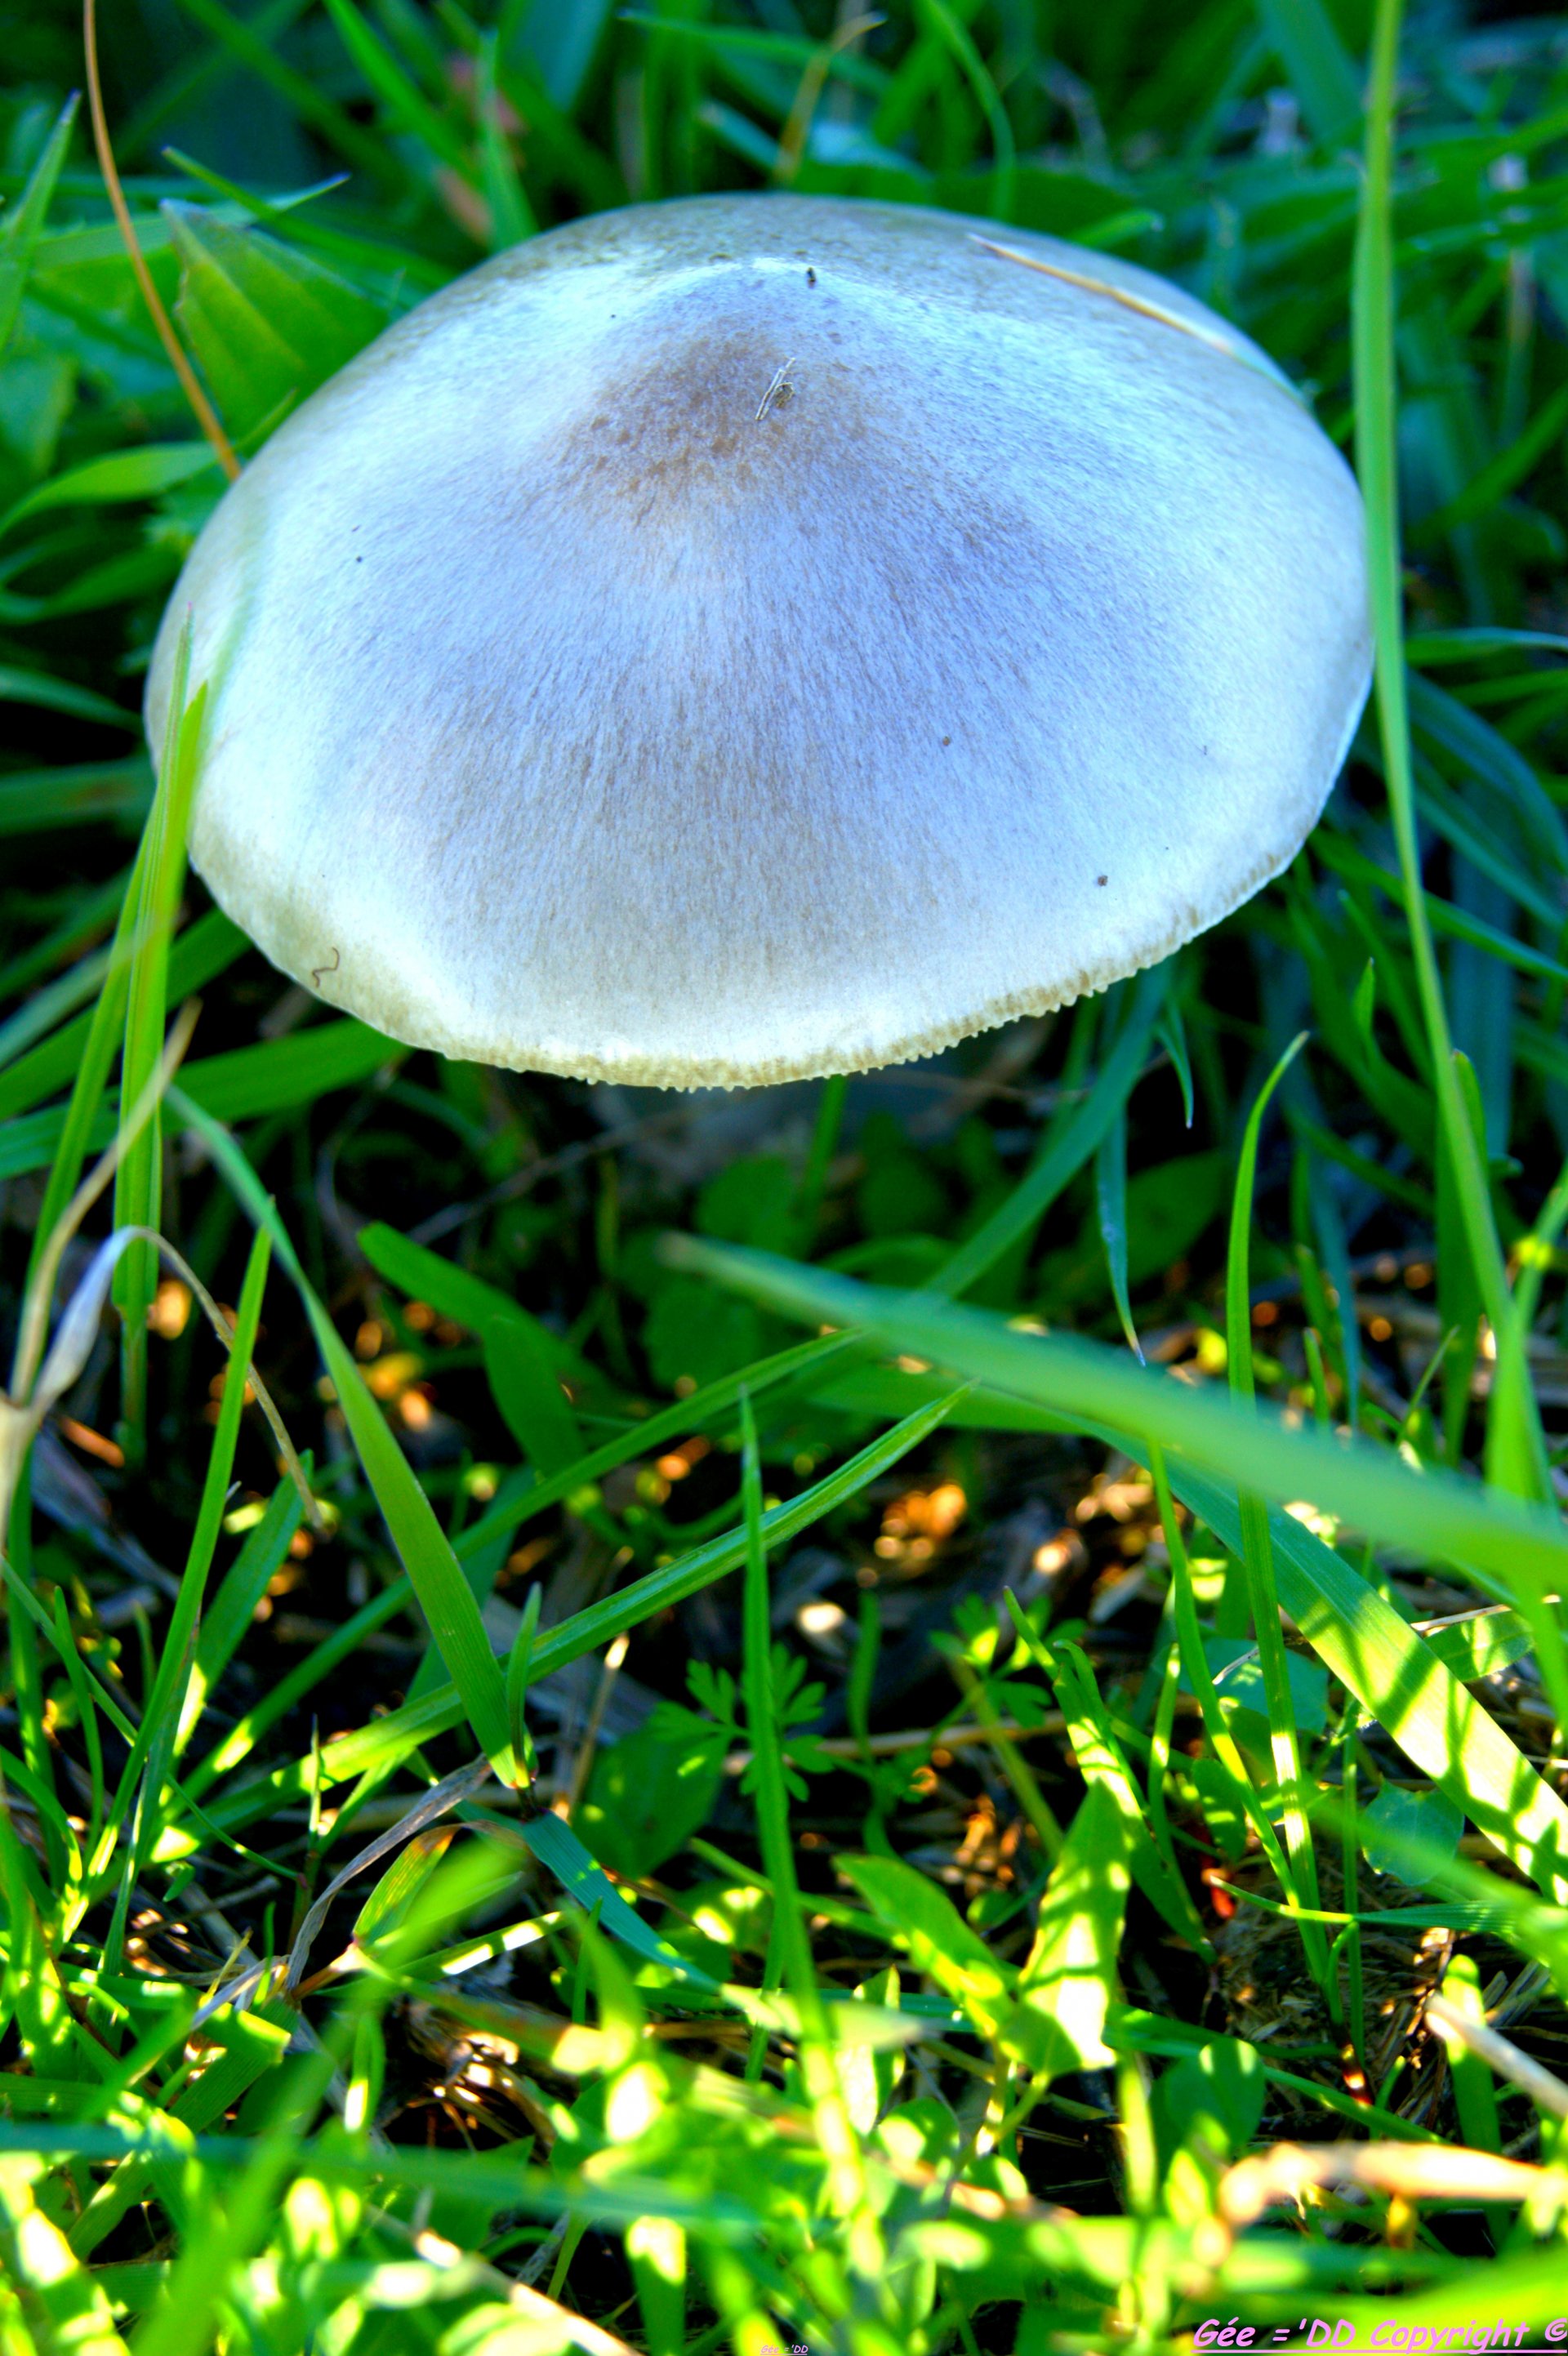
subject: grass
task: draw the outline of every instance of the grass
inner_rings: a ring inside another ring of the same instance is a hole
[[[138,242],[219,431],[212,446],[150,321],[72,94],[84,77],[75,10],[45,5],[8,27],[0,129],[0,1309],[13,1368],[0,1411],[0,2347],[51,2356],[521,2356],[521,2351],[1156,2353],[1232,2319],[1272,2346],[1327,2316],[1356,2328],[1545,2327],[1568,2280],[1568,1825],[1563,1747],[1568,1442],[1568,635],[1559,584],[1568,543],[1568,53],[1560,19],[1380,0],[917,0],[865,19],[819,0],[174,2],[164,15],[103,14],[103,102]],[[719,1101],[583,1087],[417,1055],[285,988],[185,869],[199,680],[181,689],[156,796],[136,710],[156,623],[225,472],[389,319],[495,249],[615,203],[762,184],[941,205],[1120,252],[1180,280],[1265,346],[1358,466],[1369,509],[1377,696],[1314,840],[1280,883],[1155,973],[909,1071]]]

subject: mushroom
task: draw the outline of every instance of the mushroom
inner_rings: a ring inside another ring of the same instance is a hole
[[[572,223],[480,267],[402,319],[289,418],[223,499],[191,554],[156,645],[146,704],[151,742],[160,744],[178,625],[192,614],[192,676],[209,684],[191,854],[219,902],[286,974],[407,1043],[503,1066],[681,1087],[762,1084],[917,1058],[1011,1017],[1054,1008],[1163,958],[1284,867],[1320,813],[1365,701],[1369,666],[1361,506],[1348,468],[1267,358],[1186,293],[1123,262],[940,211],[848,201],[744,194],[643,207]]]

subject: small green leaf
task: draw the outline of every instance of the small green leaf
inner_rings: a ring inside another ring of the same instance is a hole
[[[918,1971],[931,1977],[987,2037],[995,2034],[1010,2009],[1011,1976],[960,1915],[943,1891],[918,1869],[896,1858],[863,1857],[840,1859],[840,1869],[858,1890]]]
[[[97,457],[56,476],[24,497],[0,519],[0,534],[29,516],[57,507],[119,503],[153,498],[217,466],[213,452],[204,441],[145,445]]]
[[[255,228],[236,228],[199,207],[170,199],[161,207],[182,266],[177,313],[226,424],[240,444],[257,440],[377,336],[389,322],[386,309],[337,274]]]
[[[557,1347],[534,1318],[520,1308],[514,1307],[489,1318],[481,1331],[486,1374],[494,1399],[520,1449],[542,1480],[578,1462],[585,1452],[576,1417],[560,1384]]]
[[[668,1702],[657,1708],[644,1726],[597,1753],[585,1797],[575,1814],[596,1856],[624,1879],[637,1881],[655,1872],[705,1825],[723,1782],[726,1730]]]
[[[1042,1898],[1034,1944],[1019,1978],[1015,2008],[1007,2019],[999,2042],[1038,2081],[1074,2069],[1102,2066],[1112,2058],[1103,2040],[1130,1882],[1129,1854],[1136,1826],[1120,1795],[1108,1782],[1090,1785],[1070,1827]]]
[[[648,1960],[708,1989],[715,1991],[719,1984],[690,1962],[649,1926],[622,1896],[571,1827],[553,1813],[535,1815],[515,1826],[487,1817],[483,1810],[466,1806],[460,1813],[522,1840],[577,1904],[595,1916],[600,1930],[617,1938]]]
[[[404,1920],[418,1895],[440,1864],[454,1836],[454,1826],[445,1825],[429,1826],[408,1840],[371,1891],[354,1922],[354,1939],[362,1945],[377,1936],[395,1930]]]
[[[1455,1855],[1464,1823],[1464,1812],[1457,1803],[1441,1789],[1404,1789],[1386,1782],[1373,1801],[1360,1812],[1363,1853],[1375,1870],[1393,1876],[1412,1887],[1423,1887],[1432,1867],[1423,1851],[1437,1852],[1445,1857]]]
[[[1212,2158],[1227,2164],[1243,2154],[1260,2125],[1266,2091],[1264,2067],[1255,2047],[1230,2037],[1207,2038],[1196,2051],[1176,2061],[1162,2073],[1154,2094],[1154,2116],[1162,2148],[1170,2153],[1201,2145]]]
[[[1226,1708],[1251,1711],[1266,1722],[1269,1714],[1261,1663],[1255,1647],[1244,1640],[1215,1638],[1206,1643],[1204,1649],[1213,1675],[1214,1689]],[[1284,1656],[1285,1675],[1298,1730],[1314,1736],[1326,1729],[1327,1676],[1319,1662],[1298,1652],[1287,1652]]]

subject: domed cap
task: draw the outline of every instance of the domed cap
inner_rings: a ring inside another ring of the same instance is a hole
[[[675,1087],[766,1083],[909,1059],[1011,1017],[1052,1008],[1156,960],[1230,911],[1291,860],[1327,797],[1365,697],[1369,662],[1360,501],[1346,465],[1262,353],[1184,293],[1123,262],[944,212],[783,196],[736,196],[635,209],[554,230],[475,271],[401,321],[288,419],[220,503],[172,597],[148,686],[149,736],[159,745],[178,622],[193,610],[192,677],[210,689],[191,851],[219,902],[294,979],[409,1043],[503,1066]]]

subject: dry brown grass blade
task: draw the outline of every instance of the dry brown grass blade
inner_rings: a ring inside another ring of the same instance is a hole
[[[241,464],[166,312],[138,243],[114,159],[102,98],[96,36],[96,0],[83,0],[83,41],[90,110],[96,152],[108,197],[134,274],[157,334],[204,435],[230,482],[239,479]]]
[[[1283,2143],[1232,2166],[1219,2185],[1219,2207],[1228,2224],[1238,2229],[1251,2223],[1268,2209],[1285,2201],[1296,2202],[1312,2189],[1359,2190],[1412,2203],[1423,2200],[1509,2201],[1527,2200],[1547,2192],[1568,2197],[1568,2175],[1472,2148],[1397,2142],[1336,2143],[1312,2147]]]
[[[1472,2019],[1440,1993],[1433,1993],[1426,2000],[1425,2016],[1446,2041],[1462,2043],[1475,2052],[1498,2074],[1523,2089],[1541,2109],[1568,2119],[1568,2085],[1489,2025]]]
[[[1273,369],[1264,369],[1232,340],[1167,306],[1096,275],[1050,262],[1009,245],[972,232],[972,241],[997,257],[1119,304],[1125,308],[1183,333],[1225,357],[1277,380]]]
[[[304,1973],[312,1943],[336,1898],[350,1880],[434,1824],[478,1789],[491,1772],[489,1762],[482,1758],[452,1773],[419,1797],[395,1825],[377,1836],[338,1872],[311,1907],[300,1927],[288,1957],[283,1982],[283,1995],[292,1997]]]

